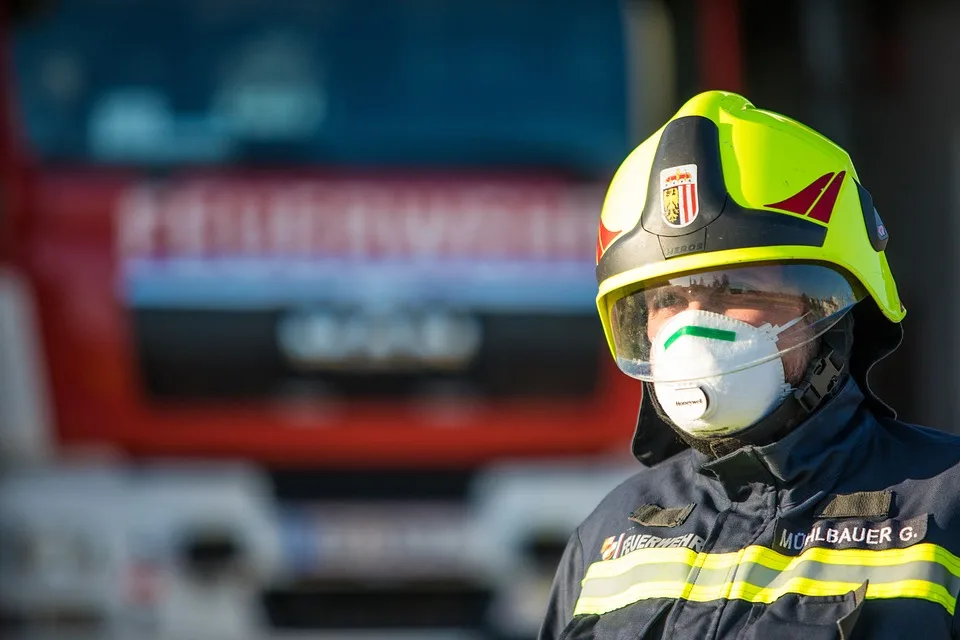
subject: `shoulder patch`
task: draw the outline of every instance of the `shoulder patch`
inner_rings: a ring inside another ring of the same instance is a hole
[[[686,548],[699,552],[704,542],[703,538],[694,533],[670,537],[661,537],[656,535],[624,532],[616,536],[611,536],[603,540],[600,551],[600,559],[604,561],[617,559],[634,551],[642,549],[665,548]]]
[[[654,504],[647,504],[639,507],[628,516],[628,519],[641,525],[646,526],[665,527],[670,528],[682,525],[694,508],[696,504],[690,504],[680,507],[665,508]]]

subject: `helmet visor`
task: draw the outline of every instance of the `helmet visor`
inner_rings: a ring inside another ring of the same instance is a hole
[[[683,312],[693,309],[717,313],[767,331],[776,339],[776,351],[751,360],[735,359],[727,361],[726,369],[711,372],[717,375],[749,368],[808,346],[837,323],[849,309],[866,295],[842,274],[824,265],[790,263],[751,266],[695,273],[657,281],[616,301],[611,310],[610,320],[618,367],[626,374],[637,379],[654,382],[673,382],[696,380],[698,376],[684,377],[676,366],[662,367],[658,377],[653,344],[667,345],[679,335],[694,335],[702,331],[696,326],[677,327],[671,320]],[[717,337],[733,342],[737,341],[736,332],[728,331]]]

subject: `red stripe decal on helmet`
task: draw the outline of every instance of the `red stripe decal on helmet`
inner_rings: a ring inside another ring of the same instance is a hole
[[[805,215],[814,204],[825,188],[830,180],[835,174],[831,172],[824,175],[818,178],[802,190],[786,199],[776,203],[765,205],[766,207],[779,209],[801,215]]]
[[[841,171],[829,185],[814,206],[809,215],[810,218],[826,223],[831,219],[832,212],[845,176],[845,171]]]
[[[601,219],[598,234],[596,259],[599,264],[600,259],[610,245],[623,231],[612,231],[606,228]]]

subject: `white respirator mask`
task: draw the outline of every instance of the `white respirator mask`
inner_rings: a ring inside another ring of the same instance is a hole
[[[656,381],[653,385],[658,400],[664,412],[679,429],[696,437],[726,436],[751,426],[775,410],[793,389],[785,380],[784,368],[777,343],[778,335],[801,320],[802,316],[780,326],[765,325],[758,327],[721,314],[700,310],[688,309],[674,316],[660,328],[652,344],[651,361]]]

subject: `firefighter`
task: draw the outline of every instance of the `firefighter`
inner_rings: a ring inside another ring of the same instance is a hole
[[[713,91],[694,96],[669,122],[630,154],[614,176],[603,205],[597,248],[598,310],[612,355],[623,373],[642,381],[643,395],[632,451],[645,467],[611,492],[571,537],[559,566],[540,636],[542,640],[673,638],[921,638],[928,640],[960,636],[954,614],[960,589],[960,438],[897,421],[895,413],[871,391],[867,377],[872,366],[899,346],[904,310],[884,252],[889,236],[847,153],[820,134],[782,115],[759,109],[737,94]]]

